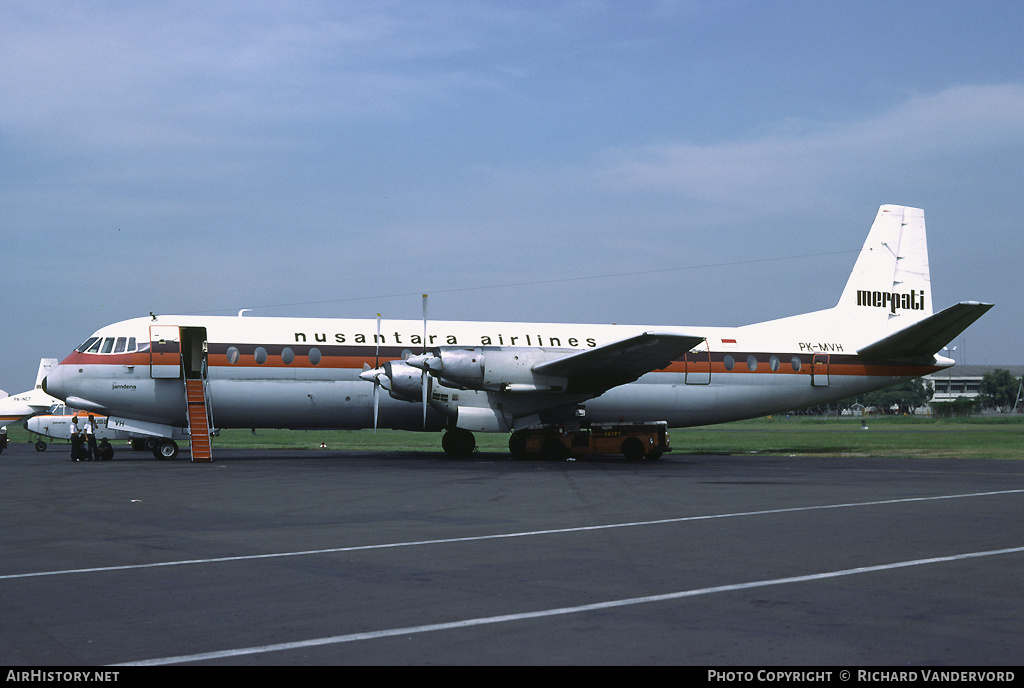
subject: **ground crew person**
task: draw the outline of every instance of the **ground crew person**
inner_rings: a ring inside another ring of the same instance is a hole
[[[81,461],[83,437],[82,432],[78,425],[78,419],[76,415],[72,419],[70,428],[71,452],[71,459],[74,461]]]
[[[88,461],[95,461],[99,460],[95,436],[96,426],[94,417],[90,414],[85,426],[85,434],[88,446],[87,449]]]

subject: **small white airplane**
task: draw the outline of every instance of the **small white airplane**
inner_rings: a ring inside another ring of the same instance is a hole
[[[40,363],[34,388],[25,392],[0,398],[0,425],[10,422],[15,422],[46,411],[60,400],[46,393],[43,388],[43,382],[48,373],[58,365],[58,359],[52,358],[42,358]]]
[[[71,427],[73,418],[77,418],[80,430],[84,430],[88,416],[93,415],[96,425],[95,437],[100,443],[100,458],[105,461],[113,457],[113,449],[109,444],[109,440],[132,440],[134,449],[143,449],[143,440],[134,440],[129,433],[107,428],[107,417],[71,408],[62,403],[57,403],[45,412],[26,419],[24,425],[26,430],[38,437],[35,445],[36,451],[46,451],[47,443],[41,438],[71,440]]]
[[[546,438],[546,453],[556,455],[580,439],[579,433],[600,427],[604,438],[635,424],[681,427],[721,423],[826,403],[941,370],[955,363],[937,353],[992,306],[965,301],[933,314],[924,215],[921,209],[882,205],[840,299],[834,308],[739,327],[649,326],[440,321],[427,323],[424,295],[424,321],[271,317],[153,316],[128,320],[100,328],[47,375],[44,388],[74,407],[108,415],[111,427],[160,438],[155,454],[170,459],[178,453],[173,439],[192,436],[193,460],[197,460],[197,440],[208,434],[211,420],[220,428],[388,428],[445,432],[441,445],[449,455],[466,456],[476,447],[473,432],[510,432],[510,451],[517,456],[535,453],[537,437]],[[642,449],[622,447],[627,455],[658,456],[666,447],[650,435]],[[199,446],[199,460],[209,460],[209,450]]]

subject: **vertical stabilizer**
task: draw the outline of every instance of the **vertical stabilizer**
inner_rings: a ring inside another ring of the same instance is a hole
[[[893,205],[884,205],[880,208],[845,288],[835,310],[853,325],[862,329],[867,338],[879,338],[903,329],[933,314],[924,214],[922,209]]]
[[[52,358],[44,358],[40,360],[40,364],[37,372],[37,376],[35,386],[36,389],[41,389],[43,380],[50,371],[58,365],[58,359]]]

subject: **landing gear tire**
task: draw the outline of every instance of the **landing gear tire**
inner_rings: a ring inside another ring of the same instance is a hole
[[[635,437],[629,437],[622,444],[621,449],[623,456],[629,461],[640,460],[644,458],[644,448],[642,442]]]
[[[524,459],[528,458],[528,453],[526,441],[527,433],[523,431],[519,431],[511,434],[509,441],[509,450],[514,459]]]
[[[34,447],[37,452],[41,452],[45,451],[47,447],[47,443],[40,439],[35,443]]]
[[[452,458],[466,458],[470,456],[476,447],[474,435],[470,431],[459,428],[455,428],[445,432],[442,438],[442,447],[446,455]]]
[[[558,439],[553,437],[549,437],[542,442],[540,453],[541,458],[545,460],[556,460],[560,461],[568,458],[569,453],[565,445]]]
[[[179,447],[173,440],[165,439],[161,439],[156,442],[153,449],[154,456],[159,460],[174,460],[178,455],[179,451]]]

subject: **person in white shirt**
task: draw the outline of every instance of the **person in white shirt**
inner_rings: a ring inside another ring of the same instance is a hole
[[[70,430],[71,450],[71,460],[78,461],[82,460],[82,452],[83,438],[82,431],[78,425],[78,416],[73,416],[71,422]]]
[[[85,425],[85,435],[87,443],[87,450],[86,452],[88,461],[94,461],[99,460],[95,435],[96,425],[94,417],[90,414]]]

